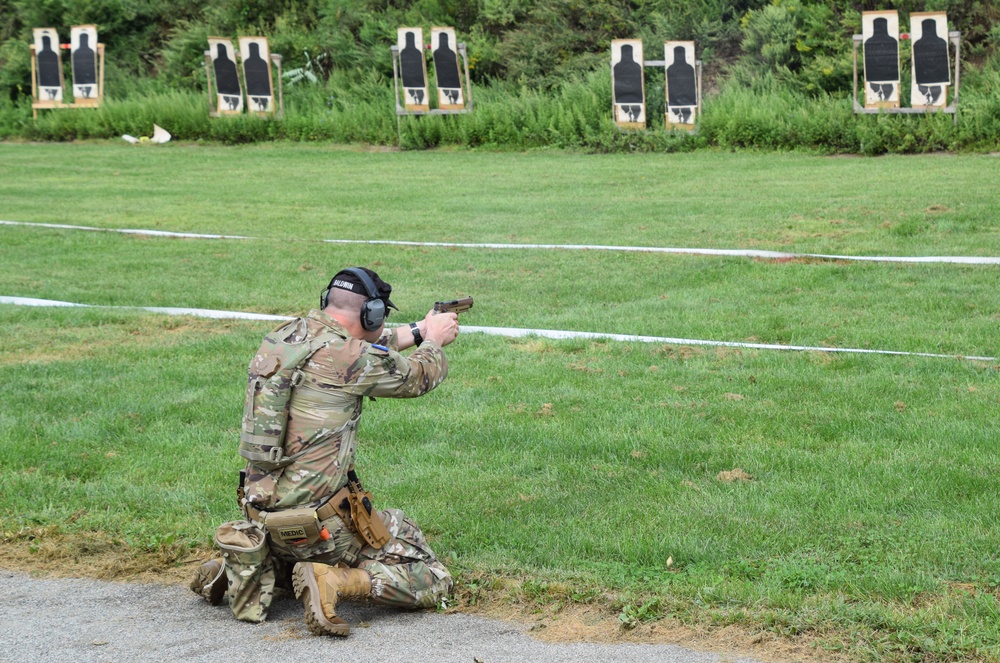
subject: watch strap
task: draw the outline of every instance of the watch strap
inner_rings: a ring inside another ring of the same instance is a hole
[[[410,322],[409,326],[411,330],[415,345],[418,347],[423,343],[423,338],[419,330],[419,328],[416,322]]]

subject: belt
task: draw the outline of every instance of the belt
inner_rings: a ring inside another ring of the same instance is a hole
[[[328,499],[323,502],[316,510],[317,519],[321,521],[325,520],[335,515],[338,515],[350,525],[350,508],[344,509],[339,508],[339,505],[343,504],[349,492],[348,488],[345,486],[335,493]],[[248,503],[245,506],[247,518],[261,523],[265,523],[269,511],[257,509]]]

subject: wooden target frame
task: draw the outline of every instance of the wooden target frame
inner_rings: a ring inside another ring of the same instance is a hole
[[[465,90],[468,78],[467,74],[463,77],[462,69],[458,64],[458,45],[455,28],[447,26],[431,26],[430,44],[427,50],[431,53],[435,78],[435,86],[437,90],[438,110],[464,110],[466,106]],[[449,77],[453,77],[457,85],[442,86],[442,80],[448,82]],[[451,58],[454,58],[455,69],[450,68]],[[437,55],[441,49],[445,49],[441,56]],[[443,43],[442,37],[446,38],[447,44]]]
[[[33,40],[29,48],[31,64],[32,99],[32,113],[33,119],[37,119],[39,110],[51,110],[73,108],[99,108],[103,100],[104,84],[105,45],[99,42],[95,44],[97,73],[96,96],[86,98],[73,96],[73,102],[66,102],[65,92],[66,88],[62,65],[61,50],[70,50],[72,43],[63,44],[59,42],[57,31],[53,28],[33,28]],[[35,42],[35,37],[41,34],[55,40],[53,43],[57,58],[59,73],[59,98],[45,99],[40,98],[42,87],[39,82],[38,54]],[[86,26],[72,26],[71,30],[75,31],[80,28],[95,28],[91,25]],[[69,85],[72,91],[73,85]]]
[[[902,99],[901,88],[902,77],[899,19],[898,10],[862,11],[862,44],[864,87],[864,106],[870,109],[885,109],[900,108]],[[889,73],[877,69],[895,71]]]
[[[250,103],[245,103],[240,113],[220,112],[218,105],[218,96],[214,91],[214,65],[211,50],[203,51],[207,81],[206,87],[208,96],[209,116],[217,118],[226,115],[238,115],[245,112],[249,114],[280,119],[284,117],[283,94],[283,79],[282,64],[283,58],[281,54],[270,52],[269,59],[273,69],[270,74],[272,82],[272,110],[265,112],[254,112],[250,107]],[[240,50],[234,47],[235,57],[239,56],[240,63],[236,70],[241,77],[241,92],[245,94],[245,83],[242,79],[243,71],[243,63]]]
[[[695,41],[668,41],[664,43],[665,71],[664,87],[665,91],[665,126],[667,130],[685,130],[689,132],[694,131],[701,108],[701,65],[695,58]],[[684,58],[681,63],[686,64],[688,55],[690,55],[694,77],[694,98],[693,103],[671,106],[670,101],[670,89],[671,67],[677,63],[677,49],[682,50]]]
[[[702,61],[695,58],[694,63],[697,92],[697,101],[693,118],[695,122],[702,116]],[[634,131],[649,131],[645,124],[635,128],[622,128],[617,121],[617,106],[612,92],[611,105],[612,119],[616,121],[616,126],[621,132]],[[668,131],[677,131],[684,132],[694,135],[698,134],[697,124],[693,124],[689,126],[668,123],[666,127]],[[663,60],[642,60],[643,67],[654,67],[663,68],[665,73],[666,68],[670,63],[664,58]],[[669,120],[669,109],[665,92],[663,103],[664,118]],[[609,65],[613,81],[613,61]],[[666,44],[675,42],[663,42]],[[649,116],[647,112],[646,116],[647,120]]]
[[[472,113],[474,107],[467,48],[465,42],[457,42],[454,47],[462,61],[460,69],[461,95],[465,105],[457,108],[458,104],[440,104],[440,91],[438,94],[439,108],[430,107],[429,103],[423,108],[416,108],[401,101],[401,93],[403,89],[400,56],[400,49],[398,43],[391,45],[390,49],[393,65],[394,102],[397,119],[397,133],[399,144],[402,144],[402,116],[446,115],[456,115]],[[432,30],[432,39],[434,34],[444,28],[434,26]],[[421,44],[422,52],[429,49],[426,45]]]
[[[961,31],[949,31],[948,36],[948,42],[954,49],[954,54],[952,74],[953,88],[951,103],[945,106],[929,107],[924,106],[912,107],[882,108],[867,108],[858,102],[858,83],[859,79],[858,64],[858,51],[862,44],[864,36],[860,34],[853,35],[853,90],[852,95],[853,111],[855,115],[884,113],[891,114],[919,114],[939,112],[953,115],[955,125],[958,125],[959,105],[960,71],[961,49]]]
[[[915,12],[910,14],[910,38],[913,45],[911,49],[911,81],[910,106],[914,108],[923,108],[927,110],[936,110],[947,106],[948,91],[951,86],[950,63],[950,54],[948,44],[947,16],[945,12]],[[926,35],[924,31],[925,25],[936,31],[931,38],[937,37],[938,30],[944,36],[943,40],[943,63],[938,59],[936,63],[927,57],[926,47],[918,53]],[[939,75],[930,81],[926,80],[929,68],[933,70],[935,64],[939,65]],[[920,82],[918,74],[925,75],[925,82]],[[940,94],[938,98],[934,97],[935,93]]]

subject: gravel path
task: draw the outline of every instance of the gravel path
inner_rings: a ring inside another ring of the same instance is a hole
[[[308,661],[458,663],[517,663],[525,661],[563,662],[756,663],[751,659],[697,652],[673,645],[546,643],[530,638],[524,626],[459,613],[441,614],[430,612],[409,613],[383,610],[361,604],[345,604],[337,610],[354,627],[346,640],[316,637],[306,632],[300,603],[292,598],[276,598],[268,621],[260,626],[236,621],[225,607],[212,607],[183,587],[73,579],[35,579],[18,572],[0,571],[2,581],[0,623],[0,663],[58,662],[183,661],[225,662],[242,661]]]

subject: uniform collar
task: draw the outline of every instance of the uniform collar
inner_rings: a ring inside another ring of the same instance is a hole
[[[340,336],[347,339],[352,337],[345,327],[333,318],[320,309],[312,309],[308,314],[307,318],[315,321],[327,327]]]

